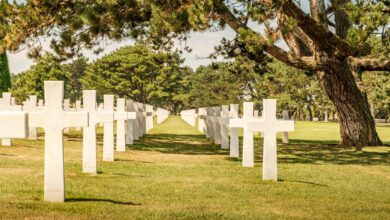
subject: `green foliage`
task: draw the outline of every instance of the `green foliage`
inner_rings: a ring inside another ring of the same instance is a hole
[[[213,63],[207,66],[201,66],[196,71],[189,79],[191,83],[191,88],[189,91],[191,101],[189,107],[196,107],[220,105],[235,103],[240,103],[243,101],[253,101],[258,109],[262,109],[262,100],[266,98],[274,98],[278,100],[278,108],[280,111],[285,110],[289,111],[293,118],[304,120],[308,117],[311,121],[313,117],[324,119],[326,110],[330,114],[335,111],[333,105],[324,93],[316,77],[307,75],[304,71],[290,67],[278,61],[273,60],[264,66],[259,65],[247,58],[243,57],[236,57],[236,59],[230,62],[223,62]]]
[[[11,77],[9,69],[7,54],[8,53],[4,52],[0,54],[0,92],[7,92],[11,87]]]
[[[376,31],[384,29],[383,34],[386,34],[390,20],[390,13],[388,12],[389,6],[383,1],[360,0],[355,2],[350,2],[345,5],[344,9],[348,14],[350,22],[353,24],[348,31],[347,41],[353,45],[358,45],[366,42],[367,39]],[[389,45],[390,41],[387,36],[382,39]]]
[[[67,81],[66,88],[67,92],[66,96],[72,101],[70,102],[74,102],[77,100],[81,100],[82,98],[82,84],[80,80],[85,74],[86,69],[88,64],[88,59],[84,57],[81,57],[77,59],[70,63],[65,64],[61,66],[61,70],[62,70],[64,75],[67,77]]]
[[[25,100],[31,95],[36,95],[40,98],[43,98],[44,92],[44,81],[49,80],[61,80],[65,82],[65,98],[68,98],[74,101],[81,98],[81,85],[78,79],[83,76],[87,64],[87,60],[85,58],[81,58],[73,62],[68,64],[62,65],[58,58],[48,54],[47,54],[38,60],[36,65],[34,65],[28,70],[19,74],[15,75],[13,79],[12,92],[13,96],[20,102]]]
[[[268,97],[278,99],[278,109],[288,110],[293,117],[302,120],[309,118],[310,120],[314,117],[324,118],[325,111],[335,111],[333,105],[323,91],[316,75],[310,75],[301,70],[288,66],[278,61],[274,60],[269,63],[269,72],[264,75],[261,81],[261,87],[267,91]]]
[[[237,57],[233,62],[216,62],[209,65],[199,67],[194,74],[190,76],[189,80],[191,83],[191,88],[189,92],[191,97],[190,107],[200,107],[220,105],[226,105],[234,103],[240,103],[244,100],[255,100],[257,101],[260,95],[257,87],[260,80],[260,74],[255,71],[255,63],[243,57]]]
[[[85,77],[81,80],[85,89],[96,89],[100,95],[110,93],[136,101],[166,108],[174,112],[179,111],[183,106],[185,99],[182,94],[183,90],[187,83],[184,75],[192,73],[190,69],[181,67],[182,61],[178,53],[170,53],[156,52],[144,44],[135,44],[137,45],[124,47],[94,62],[87,68]]]

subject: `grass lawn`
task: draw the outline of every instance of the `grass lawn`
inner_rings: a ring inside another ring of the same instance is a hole
[[[242,168],[240,160],[229,159],[228,151],[212,144],[201,134],[174,115],[162,124],[157,126],[147,135],[135,144],[127,147],[127,151],[123,153],[116,153],[116,162],[102,162],[102,134],[99,135],[98,176],[81,174],[82,143],[81,134],[74,131],[64,137],[65,149],[66,203],[60,204],[43,202],[43,136],[42,132],[38,141],[14,140],[14,147],[0,147],[0,219],[40,218],[111,219],[266,219],[272,218],[285,219],[390,219],[390,146],[364,148],[363,152],[357,152],[352,149],[336,146],[339,140],[338,125],[334,123],[310,122],[297,122],[296,131],[290,134],[290,145],[278,145],[278,182],[262,181],[261,152],[261,139],[256,137],[256,168]],[[380,126],[378,130],[383,141],[390,145],[390,127]]]

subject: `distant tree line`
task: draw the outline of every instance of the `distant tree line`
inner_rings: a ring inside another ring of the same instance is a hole
[[[255,62],[244,56],[238,56],[231,60],[224,62],[214,62],[206,66],[200,66],[195,71],[188,67],[183,66],[183,60],[178,52],[159,52],[144,44],[138,44],[121,48],[91,63],[85,57],[80,57],[69,63],[62,64],[59,58],[50,54],[43,55],[29,70],[13,76],[12,92],[18,101],[24,100],[33,93],[42,99],[43,93],[43,81],[48,80],[65,80],[65,96],[73,102],[82,98],[82,89],[97,89],[100,101],[103,94],[115,94],[119,96],[165,108],[173,112],[178,112],[183,109],[237,103],[244,101],[254,101],[257,109],[261,110],[262,106],[261,100],[267,98],[276,98],[278,102],[278,111],[287,110],[293,118],[300,120],[312,120],[316,118],[320,120],[337,119],[336,111],[332,103],[324,93],[317,74],[297,69],[284,64],[267,56],[263,57],[262,62]],[[376,118],[390,118],[390,81],[387,72],[371,72],[367,74],[362,74],[362,85],[369,95],[369,101],[375,105]]]

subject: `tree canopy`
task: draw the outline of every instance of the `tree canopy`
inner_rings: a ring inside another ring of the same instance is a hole
[[[86,73],[82,80],[84,88],[92,89],[96,89],[99,94],[106,94],[110,93],[118,95],[120,97],[126,97],[138,102],[147,103],[168,109],[175,112],[184,107],[180,96],[182,88],[187,83],[185,78],[186,74],[190,74],[192,70],[181,66],[183,61],[177,53],[161,52],[154,51],[145,44],[135,44],[137,45],[124,47],[112,53],[97,60],[87,67]]]
[[[361,0],[357,1],[347,0],[305,0],[300,1],[288,0],[275,1],[271,0],[254,1],[250,0],[203,0],[157,1],[153,0],[109,1],[74,1],[64,0],[58,1],[29,0],[22,2],[9,4],[7,12],[8,19],[0,24],[8,29],[0,45],[13,51],[24,45],[34,46],[38,36],[46,35],[53,39],[51,48],[63,58],[68,58],[79,52],[81,48],[90,48],[108,38],[117,39],[130,37],[140,39],[146,39],[159,49],[170,49],[174,38],[185,39],[191,30],[200,31],[212,28],[223,28],[228,26],[237,33],[236,39],[223,41],[219,51],[228,56],[242,55],[261,63],[263,52],[288,65],[317,75],[317,79],[334,105],[340,118],[342,144],[349,146],[382,145],[376,131],[374,120],[370,113],[367,96],[361,86],[361,74],[365,71],[382,71],[390,69],[389,49],[389,23],[390,11],[388,2],[377,0]],[[283,49],[274,43],[281,39],[287,44],[288,50]],[[30,56],[39,56],[41,52],[39,46],[31,50]],[[378,38],[386,49],[375,48],[375,42]],[[301,5],[309,6],[307,12]]]

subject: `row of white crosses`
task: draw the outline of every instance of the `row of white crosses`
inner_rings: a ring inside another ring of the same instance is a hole
[[[14,100],[11,96],[11,93],[3,93],[3,96],[1,100],[0,101],[0,111],[21,112],[19,111],[22,111],[22,106],[18,105],[15,105]],[[10,138],[3,138],[2,141],[2,146],[11,146],[12,144],[12,139]]]
[[[196,109],[191,109],[189,110],[184,110],[180,112],[180,115],[183,120],[193,127],[195,127],[196,123],[197,114],[196,113]]]
[[[45,107],[40,100],[36,107],[36,96],[31,96],[24,104],[24,111],[18,107],[11,108],[7,103],[10,98],[10,94],[6,93],[1,101],[0,122],[0,138],[4,139],[13,138],[27,138],[30,129],[41,127],[45,130],[45,154],[44,177],[44,201],[63,202],[65,189],[64,166],[63,133],[65,128],[74,127],[83,127],[83,173],[97,174],[96,124],[103,123],[104,127],[103,161],[114,161],[114,121],[117,120],[117,151],[125,151],[125,145],[134,143],[132,141],[141,137],[149,129],[153,128],[153,107],[123,99],[117,99],[116,111],[114,111],[114,95],[104,95],[103,109],[98,112],[96,102],[96,91],[92,90],[87,90],[83,91],[83,108],[81,109],[66,111],[64,105],[64,83],[61,81],[45,81]]]
[[[277,120],[276,115],[276,99],[265,99],[263,102],[263,114],[259,118],[259,112],[255,110],[252,102],[243,102],[243,114],[241,118],[238,117],[238,105],[234,104],[214,107],[198,108],[198,114],[192,110],[182,111],[182,118],[186,121],[192,122],[192,115],[198,115],[198,130],[202,132],[216,144],[221,144],[222,149],[230,149],[230,157],[239,157],[239,148],[238,129],[242,127],[243,133],[242,167],[254,167],[254,132],[261,132],[263,136],[263,180],[273,180],[277,181],[277,138],[276,134],[283,131],[282,138],[284,143],[288,143],[288,131],[294,131],[294,121],[288,121],[288,112],[283,111],[283,120]],[[229,141],[229,129],[230,127],[230,144]]]

